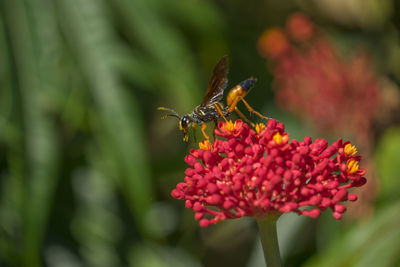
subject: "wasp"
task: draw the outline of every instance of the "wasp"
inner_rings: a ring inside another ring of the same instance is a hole
[[[223,118],[226,122],[226,118],[235,111],[239,116],[255,128],[255,124],[246,118],[242,112],[237,108],[237,104],[242,101],[250,113],[258,116],[263,119],[269,119],[253,109],[244,99],[246,95],[254,85],[258,79],[251,77],[243,81],[231,89],[228,94],[226,100],[227,104],[225,107],[220,101],[222,100],[224,91],[227,87],[228,81],[227,77],[229,69],[228,56],[223,56],[215,66],[205,94],[201,104],[194,108],[194,109],[191,113],[181,116],[174,110],[166,107],[158,107],[158,110],[161,110],[171,112],[161,117],[164,119],[171,116],[179,119],[179,129],[184,133],[183,141],[187,142],[189,129],[192,127],[194,134],[194,138],[196,138],[196,125],[202,125],[201,131],[206,139],[209,139],[204,130],[207,128],[206,123],[213,121],[217,126],[218,119]]]

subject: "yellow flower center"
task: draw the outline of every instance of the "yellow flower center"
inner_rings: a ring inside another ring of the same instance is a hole
[[[347,172],[350,174],[357,172],[359,168],[359,164],[358,161],[354,160],[350,160],[347,165]]]
[[[258,134],[266,128],[265,124],[261,123],[257,123],[255,127],[256,131]]]
[[[277,144],[279,144],[277,145],[281,144],[283,139],[281,134],[278,132],[273,136],[272,140],[273,139],[276,143]]]
[[[346,154],[350,156],[354,156],[353,155],[357,154],[357,150],[356,146],[351,144],[350,142],[349,144],[347,144],[344,148],[345,155]]]
[[[226,122],[225,126],[225,130],[228,131],[232,131],[230,132],[234,131],[234,130],[236,126],[236,122],[234,123],[230,120]]]
[[[199,148],[205,150],[210,150],[211,146],[211,144],[209,140],[207,139],[199,143]]]

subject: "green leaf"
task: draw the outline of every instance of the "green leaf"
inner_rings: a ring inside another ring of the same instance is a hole
[[[336,238],[334,242],[323,251],[321,251],[303,266],[384,266],[392,266],[400,261],[400,230],[398,226],[400,223],[400,202],[396,202],[379,211],[373,219],[367,223],[362,225],[356,225],[349,229],[347,233]]]
[[[382,197],[394,198],[398,198],[398,188],[400,188],[400,175],[398,169],[400,165],[400,159],[399,155],[400,147],[400,127],[392,127],[385,131],[378,144],[375,157],[376,158],[378,173],[381,189],[381,193]]]
[[[82,2],[65,0],[57,2],[57,10],[64,15],[59,17],[62,28],[67,40],[71,46],[85,77],[88,83],[88,90],[94,101],[94,110],[90,114],[90,118],[94,131],[95,136],[105,136],[105,138],[97,138],[99,147],[110,153],[108,155],[118,168],[118,172],[112,178],[117,180],[130,206],[139,228],[146,234],[143,227],[143,217],[154,197],[149,170],[149,165],[144,131],[143,118],[138,106],[138,100],[128,92],[119,79],[118,69],[112,57],[120,52],[118,40],[111,28],[107,14],[107,7],[104,2],[90,0]]]

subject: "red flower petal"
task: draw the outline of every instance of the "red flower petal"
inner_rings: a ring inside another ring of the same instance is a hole
[[[364,170],[360,168],[353,172],[348,172],[349,161],[356,160],[358,164],[362,157],[344,156],[344,147],[348,142],[343,143],[340,139],[330,146],[325,139],[316,139],[314,143],[308,136],[301,142],[294,140],[290,141],[282,123],[270,120],[265,128],[257,133],[248,125],[239,120],[228,125],[224,122],[219,123],[219,128],[215,133],[226,140],[216,139],[210,150],[192,150],[185,160],[192,168],[185,169],[185,183],[179,183],[171,193],[172,197],[179,199],[186,200],[186,207],[195,211],[195,219],[200,221],[202,228],[229,218],[239,218],[244,216],[263,217],[271,213],[277,214],[289,212],[293,212],[314,218],[318,217],[326,208],[331,208],[334,219],[340,219],[346,210],[345,206],[339,203],[347,200],[356,201],[357,195],[347,193],[349,189],[363,184],[367,181],[361,175],[365,174]],[[209,219],[203,218],[206,213]],[[355,163],[351,163],[352,171]]]

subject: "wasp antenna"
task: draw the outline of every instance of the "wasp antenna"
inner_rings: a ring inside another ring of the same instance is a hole
[[[162,116],[161,119],[166,119],[166,118],[171,116],[173,117],[177,117],[175,118],[181,119],[181,116],[174,110],[169,108],[163,107],[157,107],[158,110],[164,111],[168,111],[172,113],[173,114],[167,114]]]
[[[165,119],[169,117],[175,117],[179,119],[182,119],[180,117],[174,114],[165,114],[167,115],[163,115],[161,118],[161,119]]]

